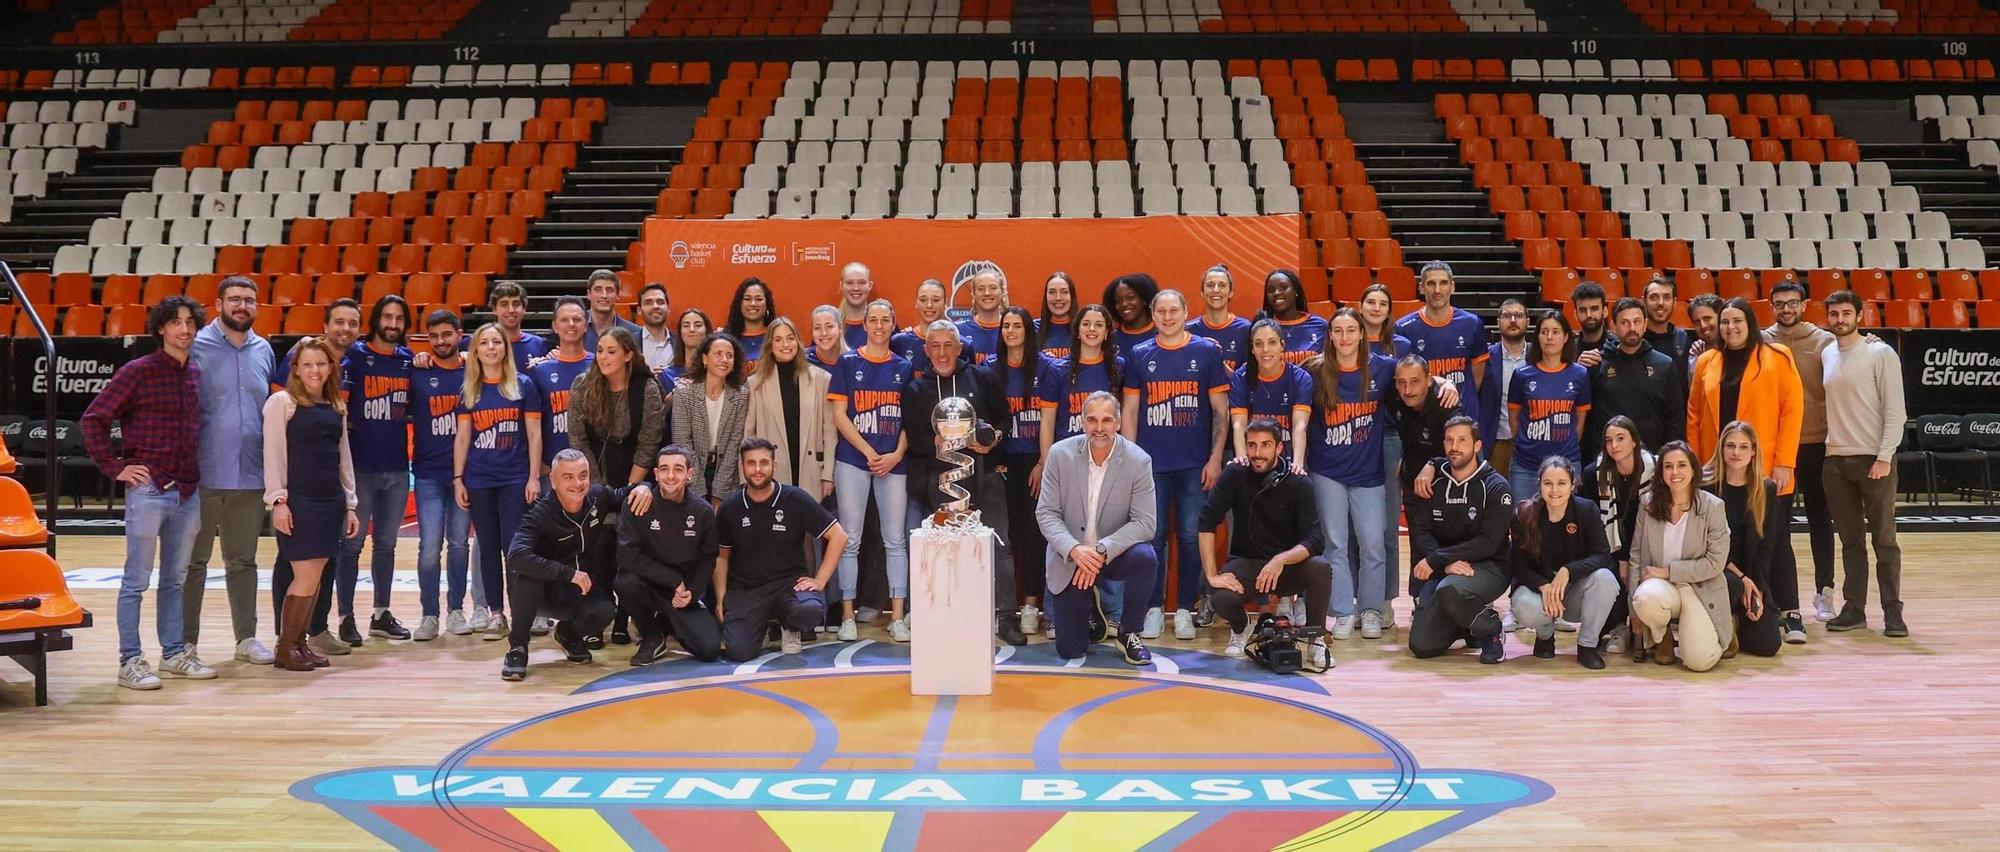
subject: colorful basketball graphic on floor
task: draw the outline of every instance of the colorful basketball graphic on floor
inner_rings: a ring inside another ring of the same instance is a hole
[[[659,689],[571,708],[517,724],[477,740],[433,767],[390,767],[331,773],[295,784],[294,796],[329,806],[398,849],[469,849],[878,850],[1412,848],[1499,812],[1549,798],[1550,787],[1531,778],[1490,771],[1422,768],[1396,741],[1351,719],[1255,686],[1082,669],[1002,666],[989,698],[909,696],[907,672],[890,669],[803,670]],[[1215,720],[1229,720],[1230,736],[1216,736]]]

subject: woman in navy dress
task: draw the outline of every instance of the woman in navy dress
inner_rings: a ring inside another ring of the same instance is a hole
[[[345,404],[339,392],[341,381],[337,355],[324,338],[307,337],[296,346],[292,371],[283,389],[271,395],[264,406],[265,502],[270,508],[281,556],[292,564],[293,575],[283,601],[274,665],[290,671],[308,671],[329,665],[327,660],[308,649],[304,640],[324,568],[344,538],[357,534],[358,526],[353,468],[346,437]]]

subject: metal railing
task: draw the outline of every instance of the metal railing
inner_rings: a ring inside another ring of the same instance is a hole
[[[52,558],[56,553],[56,524],[61,478],[61,470],[57,447],[57,356],[54,338],[9,265],[0,261],[0,272],[18,310],[24,313],[33,325],[43,347],[44,435],[46,518],[47,535],[46,550]]]

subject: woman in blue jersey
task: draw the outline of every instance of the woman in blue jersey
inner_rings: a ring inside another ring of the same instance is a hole
[[[1313,379],[1304,369],[1286,361],[1282,334],[1275,320],[1265,318],[1257,321],[1250,331],[1250,349],[1254,360],[1236,371],[1232,377],[1231,414],[1234,452],[1237,458],[1246,458],[1246,428],[1251,419],[1266,418],[1274,420],[1288,437],[1290,459],[1295,473],[1305,474],[1306,431],[1313,401]]]
[[[1013,306],[1005,310],[1000,321],[997,356],[989,366],[1007,400],[1013,417],[1011,428],[1001,442],[996,470],[1003,477],[1008,505],[1009,539],[1017,566],[996,566],[996,570],[1016,570],[1025,604],[1022,610],[1022,631],[1032,634],[1040,629],[1043,576],[1041,558],[1045,546],[1034,512],[1041,470],[1040,439],[1043,412],[1038,403],[1037,383],[1046,373],[1046,365],[1056,360],[1044,354],[1037,338],[1033,317],[1025,307]],[[1015,602],[997,600],[996,607],[1011,610]]]
[[[1044,459],[1053,443],[1082,432],[1081,402],[1093,391],[1121,393],[1124,363],[1111,336],[1113,321],[1111,312],[1101,304],[1083,306],[1075,321],[1076,337],[1072,357],[1048,362],[1045,366],[1046,373],[1038,382],[1038,405],[1043,410],[1039,452]]]
[[[832,305],[821,305],[813,309],[810,326],[812,342],[805,349],[806,362],[830,372],[838,365],[839,360],[848,350],[845,338],[845,322],[839,307]]]
[[[1540,461],[1553,454],[1568,457],[1573,468],[1582,469],[1580,445],[1581,426],[1591,406],[1591,381],[1587,369],[1575,363],[1577,350],[1574,334],[1562,310],[1548,309],[1535,321],[1534,341],[1529,363],[1516,370],[1508,389],[1507,410],[1513,420],[1515,449],[1508,476],[1511,490],[1517,503],[1532,498],[1538,491]]]
[[[1391,315],[1393,304],[1388,286],[1380,283],[1373,283],[1364,288],[1358,310],[1363,326],[1363,337],[1372,352],[1400,359],[1410,351],[1411,343],[1407,338],[1395,332]]]
[[[901,400],[903,386],[911,380],[910,362],[891,351],[888,344],[895,322],[892,304],[883,298],[870,302],[863,314],[869,341],[862,347],[843,356],[829,383],[827,401],[838,408],[833,422],[842,439],[836,446],[834,476],[836,501],[843,528],[856,530],[844,547],[838,569],[843,611],[842,636],[856,636],[855,616],[859,550],[869,499],[875,502],[886,557],[892,613],[890,635],[897,642],[909,642],[909,627],[904,615],[909,582],[906,517],[907,499],[904,459],[907,447]]]
[[[1116,320],[1112,330],[1118,353],[1130,354],[1139,343],[1152,340],[1156,333],[1150,313],[1154,298],[1160,291],[1159,285],[1151,275],[1144,273],[1133,273],[1114,279],[1106,288],[1102,297],[1102,305],[1108,309]]]
[[[1188,324],[1187,329],[1190,333],[1211,339],[1222,349],[1225,369],[1231,373],[1250,361],[1250,321],[1231,312],[1230,305],[1234,295],[1235,286],[1229,270],[1225,264],[1216,264],[1205,271],[1199,290],[1204,304],[1203,314]]]
[[[1068,358],[1072,344],[1074,315],[1076,310],[1076,288],[1074,280],[1067,272],[1057,271],[1050,274],[1045,284],[1041,315],[1037,327],[1042,352],[1057,358]]]
[[[769,285],[754,276],[743,279],[732,297],[725,330],[738,341],[744,355],[739,368],[746,376],[761,355],[768,321],[779,314],[774,295]]]
[[[664,393],[670,394],[672,390],[689,371],[699,353],[700,345],[714,329],[713,323],[704,310],[691,307],[682,310],[674,321],[676,340],[674,364],[659,373],[659,379]]]
[[[890,350],[910,362],[913,370],[920,370],[929,361],[924,351],[925,343],[923,332],[934,321],[946,318],[948,295],[944,284],[935,278],[928,278],[918,284],[914,300],[917,316],[916,322],[911,326],[893,334],[890,341]]]
[[[1393,389],[1394,359],[1373,354],[1363,345],[1360,314],[1350,308],[1342,308],[1332,318],[1323,355],[1312,364],[1316,409],[1309,432],[1307,465],[1324,527],[1333,574],[1333,596],[1328,609],[1334,620],[1333,638],[1349,639],[1355,626],[1357,606],[1364,638],[1380,638],[1385,601],[1384,482],[1380,444],[1387,424],[1381,413],[1382,398]],[[1349,545],[1350,531],[1358,541],[1358,548]]]
[[[1301,280],[1295,271],[1288,269],[1271,270],[1265,279],[1262,315],[1275,321],[1282,335],[1286,361],[1296,364],[1302,363],[1323,351],[1328,327],[1327,319],[1309,313]]]
[[[1392,413],[1384,429],[1383,452],[1385,504],[1385,564],[1393,568],[1385,572],[1385,605],[1382,615],[1384,629],[1393,629],[1396,623],[1393,607],[1389,606],[1398,596],[1402,582],[1400,570],[1392,567],[1401,565],[1400,535],[1402,499],[1400,479],[1397,469],[1404,450],[1403,442]],[[1393,302],[1388,286],[1374,282],[1363,289],[1359,305],[1364,341],[1372,353],[1400,359],[1411,350],[1410,340],[1394,333],[1392,317]]]
[[[534,382],[518,372],[509,346],[499,326],[490,323],[474,333],[460,397],[454,453],[454,479],[457,503],[468,510],[478,538],[478,562],[488,607],[493,614],[486,627],[485,638],[491,642],[508,636],[507,603],[502,556],[528,505],[538,496],[541,476],[541,404]]]

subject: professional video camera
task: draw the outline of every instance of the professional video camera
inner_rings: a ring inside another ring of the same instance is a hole
[[[1244,648],[1245,656],[1275,673],[1288,674],[1300,672],[1321,673],[1327,670],[1331,655],[1326,643],[1326,631],[1322,627],[1294,626],[1287,617],[1266,613],[1261,615]]]

